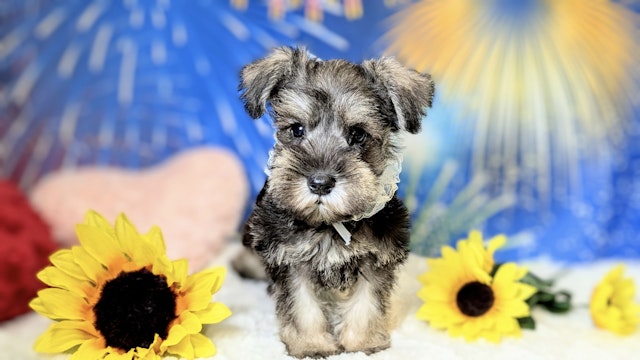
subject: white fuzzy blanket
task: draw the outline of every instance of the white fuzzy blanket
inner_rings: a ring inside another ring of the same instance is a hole
[[[415,314],[422,301],[415,295],[420,287],[416,277],[427,269],[424,258],[412,255],[401,276],[399,289],[400,301],[400,323],[392,333],[392,347],[386,350],[369,356],[362,353],[352,353],[333,356],[329,359],[472,359],[631,359],[640,357],[640,331],[628,337],[621,337],[594,327],[589,316],[588,303],[593,287],[616,262],[606,261],[580,265],[571,265],[557,282],[556,288],[572,291],[575,309],[566,315],[551,314],[541,309],[535,309],[533,316],[537,323],[537,330],[524,330],[521,339],[509,338],[497,345],[486,342],[467,343],[462,339],[449,337],[446,333],[432,329],[428,324],[416,319]],[[223,302],[231,308],[233,315],[221,323],[207,328],[206,333],[214,342],[218,350],[215,359],[288,359],[283,344],[279,341],[273,303],[266,293],[266,283],[241,279],[230,269],[224,284],[215,299]],[[37,336],[46,329],[50,320],[33,313],[0,324],[0,360],[52,359],[67,359],[66,355],[51,356],[36,354],[32,349],[32,345]],[[541,260],[526,263],[530,270],[543,277],[551,276],[561,270],[561,264]],[[640,262],[627,262],[626,276],[633,278],[636,284],[640,284]],[[227,264],[239,247],[231,246],[211,265]]]

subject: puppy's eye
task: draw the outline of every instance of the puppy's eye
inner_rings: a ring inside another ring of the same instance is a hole
[[[348,141],[349,145],[361,144],[365,142],[368,134],[360,127],[356,126],[349,128],[349,132]]]
[[[290,131],[292,136],[298,138],[303,137],[305,134],[305,129],[303,125],[299,123],[296,123],[290,127]]]

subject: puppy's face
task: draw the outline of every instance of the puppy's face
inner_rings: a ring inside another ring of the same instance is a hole
[[[272,111],[276,129],[276,143],[272,156],[270,177],[267,189],[280,204],[291,210],[300,218],[311,224],[328,223],[343,221],[372,210],[378,193],[379,179],[388,163],[398,158],[394,139],[398,134],[398,129],[388,119],[393,115],[388,107],[380,106],[381,100],[363,74],[362,70],[351,64],[340,61],[316,63],[304,81],[297,79],[287,82],[271,100]]]
[[[403,68],[394,60],[389,58],[357,64],[341,60],[321,61],[310,58],[306,52],[298,49],[280,48],[267,57],[249,65],[243,69],[241,86],[246,109],[255,118],[264,114],[268,100],[276,131],[276,142],[270,163],[270,175],[266,190],[278,204],[290,210],[295,217],[312,225],[326,224],[358,218],[374,210],[388,191],[389,171],[399,166],[399,137],[402,130],[417,132],[426,106],[430,105],[433,92],[433,84],[428,76]]]

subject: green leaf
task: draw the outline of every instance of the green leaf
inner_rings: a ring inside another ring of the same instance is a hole
[[[529,317],[519,318],[517,320],[521,329],[524,329],[535,330],[536,325],[534,320],[530,315]]]
[[[539,291],[535,293],[526,301],[530,308],[532,308],[537,305],[540,306],[553,313],[563,313],[567,312],[572,309],[571,300],[571,294],[566,291],[561,291],[554,293],[543,291]]]
[[[552,301],[546,302],[542,304],[547,310],[553,313],[565,313],[572,309],[571,300],[571,294],[566,291],[560,291],[555,293]]]
[[[537,288],[538,289],[548,289],[553,286],[554,282],[554,280],[546,280],[542,279],[536,275],[531,272],[527,272],[527,273],[520,281],[520,282],[531,285]]]

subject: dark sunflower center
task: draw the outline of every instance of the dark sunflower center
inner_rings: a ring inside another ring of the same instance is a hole
[[[108,346],[127,350],[137,347],[149,347],[152,343],[156,332],[161,338],[166,339],[170,322],[176,317],[176,296],[168,286],[165,277],[153,274],[145,268],[131,272],[122,272],[115,278],[107,282],[104,286],[99,300],[94,307],[95,319],[95,327],[104,337]]]
[[[476,281],[465,284],[459,291],[456,298],[457,306],[464,315],[475,317],[480,316],[486,313],[494,305],[494,295],[492,290],[489,286]]]

